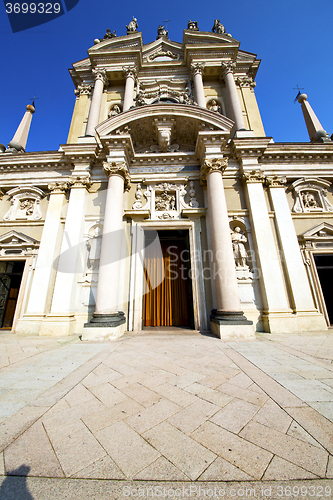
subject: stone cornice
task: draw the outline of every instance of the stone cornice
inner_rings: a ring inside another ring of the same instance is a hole
[[[301,143],[271,143],[259,159],[259,162],[263,164],[272,164],[276,163],[281,164],[308,163],[322,162],[326,163],[327,162],[332,163],[333,159],[333,144],[323,144]]]
[[[271,139],[270,137],[258,138],[252,137],[254,138],[233,139],[231,143],[231,149],[233,153],[234,157],[239,159],[244,158],[252,157],[259,158],[263,155],[266,150]]]
[[[200,183],[202,187],[206,187],[207,185],[207,177],[210,173],[215,172],[220,172],[221,174],[224,172],[228,165],[228,159],[226,158],[215,158],[211,160],[206,159],[201,167],[200,172]]]
[[[125,191],[129,191],[131,186],[131,180],[129,172],[127,166],[125,162],[110,162],[112,163],[107,162],[103,162],[103,169],[108,178],[109,177],[113,175],[117,175],[123,177],[124,181],[124,189]]]

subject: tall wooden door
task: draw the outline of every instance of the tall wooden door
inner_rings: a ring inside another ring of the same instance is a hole
[[[0,264],[0,328],[6,329],[10,329],[12,326],[16,308],[19,291],[25,262],[23,261],[2,261]]]

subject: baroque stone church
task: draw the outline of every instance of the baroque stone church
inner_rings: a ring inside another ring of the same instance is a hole
[[[170,328],[187,328],[203,332],[210,331],[221,338],[249,338],[260,332],[293,332],[326,330],[333,321],[331,285],[333,272],[333,143],[324,130],[304,94],[298,96],[309,133],[308,143],[277,143],[265,134],[255,95],[255,79],[260,63],[255,54],[240,49],[240,42],[227,33],[218,19],[211,30],[199,29],[197,22],[189,21],[182,43],[169,40],[167,30],[160,25],[155,41],[144,45],[134,17],[125,36],[117,36],[109,30],[88,49],[88,57],[73,64],[70,73],[75,86],[75,105],[67,143],[60,146],[58,151],[26,152],[25,148],[34,108],[30,104],[9,146],[0,145],[1,192],[0,211],[0,326],[21,334],[52,335],[80,334],[84,340],[117,338],[126,332]]]

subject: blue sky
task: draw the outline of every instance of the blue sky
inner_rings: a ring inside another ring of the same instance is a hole
[[[292,89],[298,85],[308,94],[309,101],[325,129],[331,134],[333,130],[333,102],[331,89],[333,80],[333,32],[332,28],[333,10],[333,0],[322,0],[316,3],[312,0],[281,0],[274,2],[266,0],[238,0],[232,3],[212,0],[208,3],[196,1],[191,3],[180,0],[160,3],[150,0],[120,2],[116,3],[109,0],[80,0],[77,6],[61,17],[41,26],[13,34],[3,4],[0,5],[0,39],[2,56],[0,85],[1,97],[0,143],[7,144],[12,138],[31,97],[38,96],[26,151],[58,150],[59,145],[66,142],[75,100],[74,89],[68,70],[74,62],[85,58],[95,38],[102,38],[107,28],[116,31],[118,36],[127,34],[125,26],[135,15],[145,44],[155,40],[158,25],[168,18],[169,39],[180,42],[189,19],[197,21],[201,31],[210,31],[215,18],[219,18],[229,34],[241,42],[241,49],[254,53],[262,60],[257,76],[256,94],[266,133],[277,142],[309,142],[300,106],[292,103],[297,91]]]

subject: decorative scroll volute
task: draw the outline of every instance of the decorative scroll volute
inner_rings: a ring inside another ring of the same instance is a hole
[[[129,191],[131,186],[131,180],[126,163],[124,162],[120,163],[114,162],[108,163],[110,162],[103,162],[103,169],[108,178],[112,175],[118,175],[124,178],[124,189],[125,191]]]
[[[227,158],[223,158],[219,159],[216,158],[211,160],[206,159],[201,167],[200,172],[200,182],[201,186],[206,187],[207,185],[207,176],[212,172],[218,171],[222,174],[224,172],[228,165],[228,160]]]

